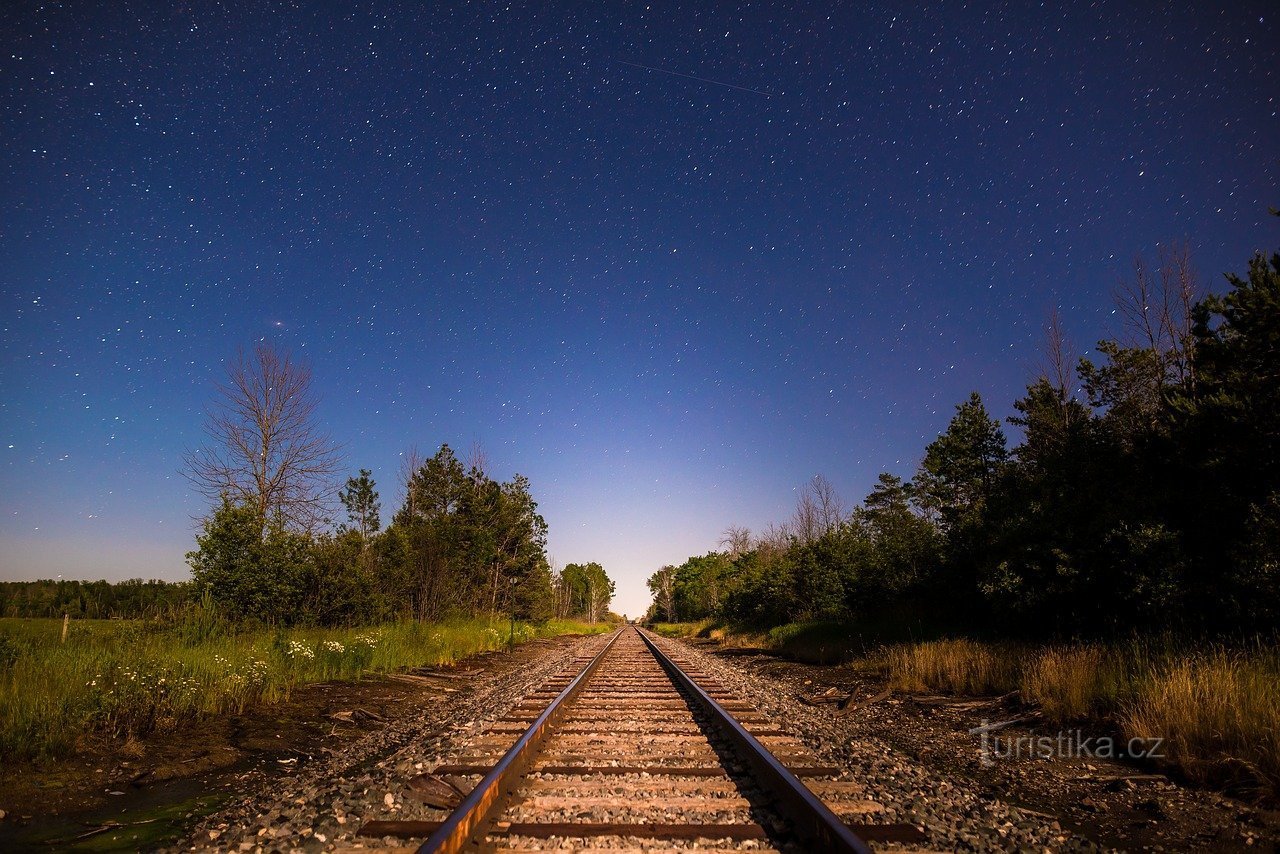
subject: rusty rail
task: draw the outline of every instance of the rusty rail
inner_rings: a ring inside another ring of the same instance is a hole
[[[675,682],[686,691],[708,714],[722,734],[726,736],[739,756],[750,765],[758,780],[775,796],[779,809],[792,823],[793,831],[817,850],[828,852],[852,852],[856,854],[870,854],[871,850],[864,841],[855,834],[790,771],[728,712],[667,656],[662,652],[644,630],[638,631],[654,656]]]
[[[418,849],[419,854],[451,854],[462,850],[479,828],[489,821],[504,796],[528,766],[556,721],[602,661],[624,629],[618,629],[604,647],[558,695],[449,816]]]

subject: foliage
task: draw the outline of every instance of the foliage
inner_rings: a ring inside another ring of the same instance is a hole
[[[60,617],[66,613],[75,618],[133,618],[154,617],[188,602],[193,594],[190,582],[169,582],[158,580],[131,579],[117,582],[47,579],[35,581],[0,581],[0,617]]]
[[[204,521],[202,534],[197,535],[197,549],[187,555],[196,589],[207,592],[232,618],[252,618],[267,622],[293,622],[300,611],[302,590],[311,556],[309,537],[287,530],[280,516],[264,522],[253,504],[234,504],[225,498],[222,505]]]
[[[254,503],[225,498],[204,523],[195,548],[188,556],[197,595],[207,594],[215,608],[232,621],[248,619],[271,625],[357,626],[400,618],[432,622],[447,618],[500,615],[535,621],[580,616],[593,622],[605,616],[614,585],[597,563],[570,569],[570,607],[557,608],[557,580],[552,575],[546,553],[547,528],[532,497],[528,480],[519,475],[502,484],[487,476],[479,461],[466,467],[445,444],[434,456],[417,464],[408,475],[404,502],[387,529],[381,530],[379,491],[366,468],[348,480],[339,497],[348,510],[348,523],[334,531],[304,532],[286,525],[283,515],[261,520]]]
[[[584,564],[567,564],[560,574],[560,584],[564,587],[569,605],[569,614],[580,616],[592,623],[599,621],[606,614],[615,590],[615,584],[607,575],[599,563],[591,562]]]
[[[440,623],[393,623],[361,628],[267,630],[222,622],[215,632],[198,608],[181,619],[162,621],[74,620],[67,642],[60,642],[62,620],[0,619],[0,650],[9,650],[0,660],[0,762],[69,754],[82,734],[93,733],[109,737],[136,737],[172,730],[200,716],[238,713],[253,705],[279,701],[298,685],[395,671],[408,667],[449,664],[475,653],[502,648],[508,643],[509,624],[503,619],[450,620]],[[607,628],[552,620],[543,624],[516,623],[515,642],[570,633],[593,633]]]
[[[1017,430],[1017,443],[1010,451],[1003,431],[976,392],[960,404],[943,432],[927,446],[912,481],[885,472],[861,504],[845,514],[829,483],[820,477],[802,494],[791,520],[756,538],[736,526],[725,534],[726,551],[699,556],[653,574],[651,619],[728,621],[762,630],[792,622],[850,621],[857,626],[881,613],[961,614],[960,630],[1039,638],[1112,637],[1177,622],[1200,634],[1235,637],[1269,629],[1280,617],[1280,254],[1252,259],[1247,277],[1228,275],[1228,291],[1201,297],[1184,249],[1165,254],[1154,276],[1139,264],[1136,281],[1121,289],[1118,311],[1127,320],[1124,336],[1100,342],[1094,355],[1072,364],[1055,318],[1050,327],[1046,369],[1031,381],[1007,422]]]

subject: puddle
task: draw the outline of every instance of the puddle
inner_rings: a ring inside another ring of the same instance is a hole
[[[0,825],[0,850],[8,852],[109,852],[148,850],[179,840],[195,820],[214,811],[230,796],[229,781],[222,774],[211,778],[194,778],[182,779],[140,790],[127,790],[123,796],[113,797],[105,807],[44,819],[35,819],[23,827],[9,820]],[[95,829],[115,823],[123,826],[99,832]]]

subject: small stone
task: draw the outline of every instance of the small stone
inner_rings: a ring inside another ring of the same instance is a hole
[[[319,842],[323,843],[327,842],[327,836],[322,833],[314,833],[314,839]]]
[[[218,839],[221,835],[221,831],[215,829],[208,831],[208,836],[211,841]]]
[[[384,797],[384,801],[385,805],[389,808],[394,806],[395,802],[395,796],[391,793],[387,793]]]

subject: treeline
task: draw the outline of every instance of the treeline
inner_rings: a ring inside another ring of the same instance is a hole
[[[791,520],[758,536],[730,528],[720,550],[659,571],[650,578],[653,619],[686,620],[713,617],[764,625],[811,619],[868,619],[886,613],[1023,635],[1094,635],[1164,628],[1214,634],[1272,631],[1280,620],[1280,255],[1253,257],[1246,278],[1228,274],[1225,294],[1202,296],[1185,248],[1164,253],[1154,271],[1140,264],[1116,297],[1124,328],[1119,338],[1099,342],[1094,358],[1073,358],[1055,319],[1050,321],[1045,364],[1006,420],[1021,437],[1013,447],[976,392],[958,406],[946,430],[924,449],[922,460],[909,481],[885,472],[860,505],[847,511],[828,483],[818,477],[801,498]]]
[[[358,625],[396,619],[431,621],[456,615],[512,614],[521,619],[539,621],[555,616],[597,619],[605,614],[614,587],[598,564],[589,564],[590,572],[571,564],[561,573],[552,573],[546,552],[547,527],[524,476],[498,483],[485,472],[482,458],[465,465],[446,444],[430,459],[407,458],[403,503],[383,530],[380,496],[368,469],[349,479],[338,495],[348,519],[333,530],[310,531],[282,513],[263,515],[264,503],[225,494],[197,537],[197,549],[188,554],[195,591],[205,594],[230,617],[277,624]]]
[[[157,580],[130,579],[121,582],[66,580],[42,580],[26,582],[0,582],[0,617],[49,618],[69,615],[76,618],[113,619],[118,618],[148,618],[160,616],[184,605],[190,600],[192,587],[188,582],[168,582]]]

